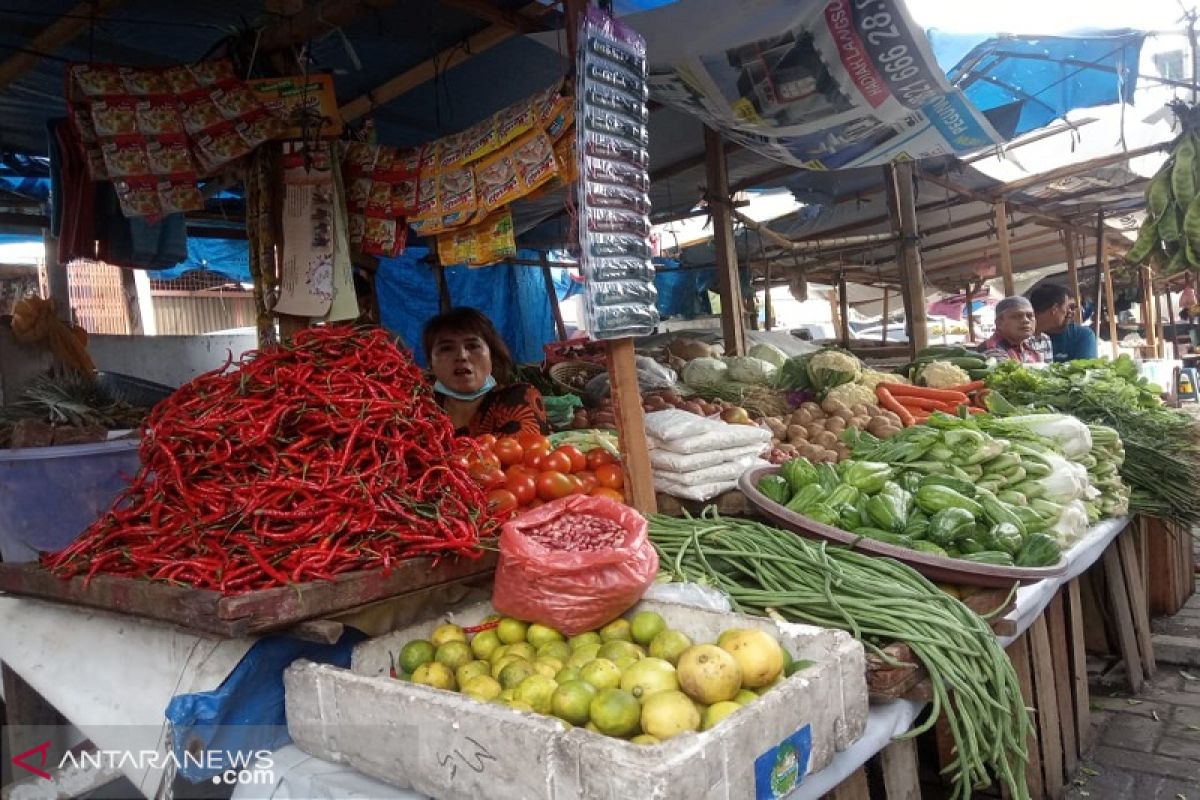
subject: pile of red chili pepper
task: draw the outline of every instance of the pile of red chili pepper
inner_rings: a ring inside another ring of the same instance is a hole
[[[462,445],[414,363],[381,330],[323,327],[303,330],[287,346],[245,355],[239,363],[201,375],[154,408],[144,429],[139,472],[111,509],[64,550],[43,556],[43,566],[64,577],[102,573],[178,583],[233,593],[333,577],[343,572],[390,566],[400,559],[420,555],[477,557],[479,538],[497,533],[482,490],[461,465]]]

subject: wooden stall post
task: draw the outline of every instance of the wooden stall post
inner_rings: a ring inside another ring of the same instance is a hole
[[[1094,302],[1093,307],[1093,328],[1098,340],[1100,336],[1101,316],[1101,304],[1103,296],[1103,269],[1102,264],[1106,256],[1106,243],[1104,238],[1102,213],[1097,215],[1100,220],[1097,231]]]
[[[644,514],[656,513],[657,507],[637,373],[633,340],[629,338],[609,340],[607,350],[608,370],[610,375],[613,406],[620,443],[624,473],[626,500],[636,509]]]
[[[1152,349],[1157,353],[1158,347],[1158,338],[1157,321],[1155,317],[1155,297],[1153,289],[1153,281],[1151,267],[1143,265],[1140,269],[1140,278],[1142,299],[1141,306],[1142,318],[1145,329],[1146,347]]]
[[[567,337],[566,328],[553,279],[550,264],[544,251],[540,255],[541,269],[548,300],[554,321],[558,341],[565,341]]]
[[[1015,288],[1006,203],[1002,201],[998,201],[993,204],[994,221],[997,231],[1000,262],[1000,269],[1005,297],[1015,295]]]
[[[1161,297],[1154,287],[1154,273],[1153,268],[1150,268],[1149,273],[1150,278],[1149,283],[1149,291],[1151,292],[1153,313],[1155,321],[1155,329],[1157,340],[1156,357],[1160,359],[1166,357],[1166,350],[1165,329],[1163,323]]]
[[[839,273],[838,288],[837,286],[839,310],[840,333],[841,343],[844,348],[849,349],[850,343],[850,334],[849,315],[848,294],[846,281],[844,273]]]
[[[1082,303],[1076,259],[1076,252],[1074,234],[1069,231],[1062,231],[1065,246],[1068,283],[1068,287],[1075,302],[1076,308],[1073,316],[1076,323],[1081,322],[1082,308]]]
[[[969,282],[964,289],[965,301],[964,312],[966,316],[968,332],[968,342],[975,342],[975,332],[973,316],[973,293]]]
[[[771,293],[772,287],[772,263],[771,259],[767,259],[764,268],[764,278],[765,282],[764,299],[764,324],[765,330],[770,331],[774,329],[774,317]]]
[[[884,286],[883,292],[882,321],[882,327],[881,340],[885,346],[888,340],[889,316],[890,311],[889,307],[890,295],[889,287]]]
[[[705,125],[704,134],[706,153],[708,200],[713,222],[715,258],[721,307],[721,320],[725,352],[729,355],[744,355],[746,351],[745,324],[738,268],[738,260],[732,224],[731,203],[726,158],[720,134]]]
[[[914,168],[912,162],[898,162],[886,167],[889,186],[888,198],[893,228],[898,236],[896,258],[900,273],[911,350],[914,354],[928,346],[927,312],[924,294],[924,280],[920,249],[915,197]]]
[[[1171,338],[1172,342],[1172,358],[1178,361],[1179,357],[1178,337],[1174,333],[1176,325],[1176,321],[1172,298],[1169,284],[1164,286],[1166,299],[1168,321],[1172,327],[1173,334]]]
[[[1115,360],[1119,353],[1117,321],[1111,266],[1108,262],[1107,249],[1107,243],[1104,237],[1103,212],[1098,212],[1098,265],[1103,271],[1106,309],[1112,356]]]
[[[65,266],[59,262],[58,239],[51,234],[46,228],[43,232],[44,253],[49,299],[53,302],[55,314],[64,322],[70,323],[72,319],[71,314],[68,273]]]

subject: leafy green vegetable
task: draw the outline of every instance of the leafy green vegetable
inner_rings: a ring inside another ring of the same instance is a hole
[[[793,492],[798,491],[806,486],[817,482],[818,474],[814,465],[807,458],[799,457],[786,462],[782,465],[778,474],[787,482]]]
[[[758,491],[771,500],[782,505],[786,505],[791,495],[791,489],[787,481],[778,475],[770,475],[764,477],[758,482],[757,487]]]

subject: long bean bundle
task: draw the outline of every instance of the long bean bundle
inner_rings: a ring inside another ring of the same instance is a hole
[[[786,619],[844,629],[882,655],[875,642],[903,641],[908,644],[929,673],[933,690],[932,708],[927,721],[900,738],[911,738],[929,729],[944,715],[955,743],[955,760],[945,768],[956,783],[955,798],[965,798],[999,778],[1015,800],[1029,798],[1025,772],[1030,722],[1013,668],[986,621],[910,568],[893,560],[867,556],[851,549],[827,546],[759,523],[722,518],[710,507],[701,518],[650,517],[650,537],[660,557],[660,569],[678,579],[710,585],[725,592],[737,610],[754,614],[776,613]]]

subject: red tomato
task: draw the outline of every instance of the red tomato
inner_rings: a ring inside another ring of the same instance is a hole
[[[491,434],[485,434],[476,438],[476,440],[483,448],[488,449],[492,448],[497,443],[497,438]]]
[[[562,445],[555,452],[567,455],[570,460],[571,465],[570,472],[575,473],[581,472],[587,469],[587,459],[584,453],[576,447],[572,445]]]
[[[623,472],[621,466],[614,464],[603,465],[596,469],[596,479],[601,487],[617,490],[621,489],[623,485]]]
[[[571,494],[574,486],[567,475],[557,471],[543,471],[537,477],[536,482],[537,494],[539,498],[545,501],[557,499]]]
[[[480,464],[497,469],[501,467],[499,459],[491,451],[487,451],[477,454],[471,454],[468,458],[468,462],[469,466]]]
[[[490,489],[497,488],[504,485],[505,481],[505,474],[497,468],[490,465],[477,462],[469,468],[469,473],[476,483],[486,489]]]
[[[523,462],[524,456],[524,450],[520,444],[513,438],[507,437],[497,441],[492,450],[502,465],[506,467]]]
[[[572,494],[588,494],[585,490],[583,481],[576,475],[568,475],[569,480],[572,482],[573,487]]]
[[[542,448],[548,451],[552,448],[549,439],[534,431],[521,431],[516,437],[521,446],[527,450],[531,448]]]
[[[487,500],[489,511],[495,515],[500,516],[505,516],[515,511],[518,505],[517,497],[511,492],[505,489],[496,489],[489,492],[487,496]]]
[[[594,497],[604,497],[619,502],[624,502],[624,497],[620,491],[604,487],[601,487],[594,490],[589,494]]]
[[[537,496],[535,477],[526,473],[522,467],[519,473],[510,471],[505,483],[505,488],[515,496],[519,505],[523,507]]]
[[[569,455],[557,450],[544,456],[541,462],[541,469],[544,471],[553,471],[568,474],[572,471],[572,464]]]
[[[536,479],[537,470],[529,468],[522,463],[517,463],[505,470],[506,476],[511,477],[515,475],[525,475]]]
[[[533,471],[538,472],[542,471],[542,463],[544,459],[548,454],[548,451],[538,448],[526,448],[524,452],[523,465]]]
[[[617,459],[608,451],[602,448],[594,448],[586,454],[587,467],[593,471],[602,466],[616,463]]]
[[[595,489],[600,486],[594,473],[590,471],[584,471],[577,473],[573,476],[579,479],[583,488],[582,493],[589,494]]]

